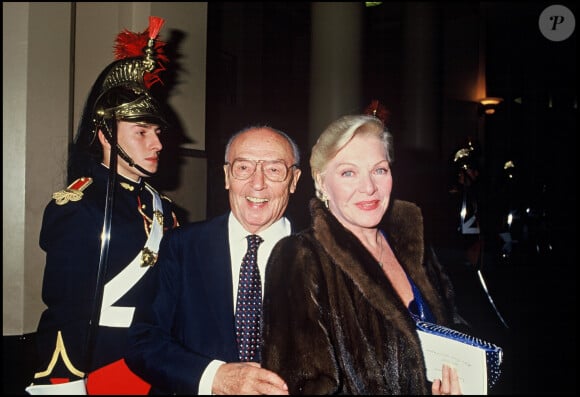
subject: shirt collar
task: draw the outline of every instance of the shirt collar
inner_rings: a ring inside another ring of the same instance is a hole
[[[265,242],[270,241],[274,238],[276,242],[280,235],[289,235],[291,231],[291,225],[289,220],[283,216],[267,228],[258,233],[257,234],[264,239]],[[244,228],[231,211],[230,212],[228,223],[229,231],[231,237],[234,241],[238,240],[240,241],[245,239],[248,234],[253,234],[244,229]]]

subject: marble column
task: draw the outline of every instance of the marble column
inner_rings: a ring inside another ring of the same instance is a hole
[[[313,145],[322,130],[331,122],[343,114],[360,112],[362,50],[361,35],[364,6],[363,2],[314,2],[311,6],[311,74],[309,106],[310,116],[308,139],[309,147]]]
[[[424,151],[436,151],[439,145],[440,113],[440,72],[439,61],[441,57],[439,53],[441,48],[439,44],[440,34],[440,29],[437,16],[438,8],[437,4],[428,2],[410,2],[404,4],[403,38],[404,42],[403,67],[403,87],[402,91],[403,111],[403,130],[400,134],[399,145],[412,149]]]

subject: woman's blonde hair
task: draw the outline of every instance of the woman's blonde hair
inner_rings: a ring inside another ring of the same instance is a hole
[[[320,199],[325,201],[317,176],[323,174],[327,165],[337,154],[340,150],[352,140],[354,136],[364,134],[373,135],[378,137],[384,146],[387,161],[392,164],[394,157],[392,148],[393,138],[391,134],[380,119],[374,116],[362,114],[360,115],[347,115],[340,118],[331,123],[321,134],[312,149],[310,159],[311,174],[315,185],[316,196]]]

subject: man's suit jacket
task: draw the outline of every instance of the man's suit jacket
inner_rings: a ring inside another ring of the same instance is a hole
[[[152,392],[187,394],[197,394],[200,379],[205,368],[214,359],[232,362],[238,361],[234,319],[232,280],[228,234],[228,213],[209,220],[184,225],[166,234],[161,243],[158,262],[154,267],[152,276],[157,280],[156,290],[150,292],[155,295],[152,306],[137,307],[143,320],[133,325],[130,330],[130,343],[126,358],[128,366],[137,374],[152,385]]]

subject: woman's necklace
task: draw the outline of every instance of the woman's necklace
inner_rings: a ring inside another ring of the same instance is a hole
[[[382,238],[379,237],[379,254],[378,263],[381,269],[382,268],[383,268],[382,256],[383,254],[383,243]]]

